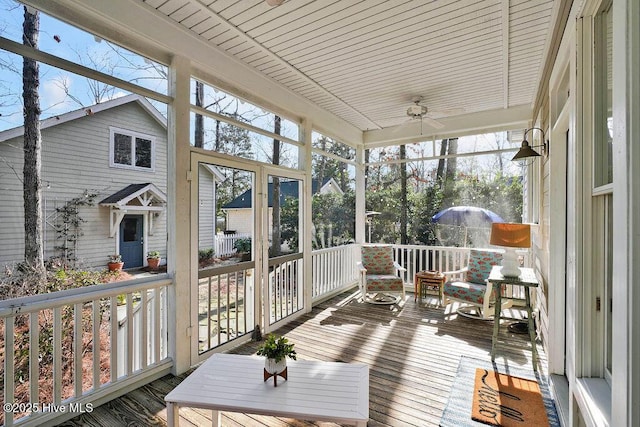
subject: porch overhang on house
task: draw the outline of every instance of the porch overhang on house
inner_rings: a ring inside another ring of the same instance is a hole
[[[109,207],[110,211],[110,237],[114,237],[124,216],[131,213],[148,213],[152,212],[160,214],[166,210],[166,203],[167,199],[166,194],[159,189],[152,183],[143,183],[139,184],[131,184],[116,192],[100,201],[98,205]],[[153,222],[155,215],[149,215],[148,220],[149,232],[153,230],[154,223]]]

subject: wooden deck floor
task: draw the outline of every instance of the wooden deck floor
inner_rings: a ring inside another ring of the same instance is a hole
[[[489,361],[493,322],[468,319],[449,312],[435,306],[435,301],[418,304],[414,303],[412,294],[408,294],[406,301],[401,307],[377,306],[363,303],[351,297],[353,293],[345,293],[315,307],[312,312],[276,332],[285,335],[295,344],[300,359],[367,363],[370,367],[370,418],[368,426],[437,426],[444,410],[461,356],[468,356]],[[137,426],[166,425],[166,410],[163,397],[185,378],[168,375],[63,424],[67,426]],[[501,329],[501,350],[497,360],[505,358],[511,366],[531,369],[531,354],[527,336],[510,334],[505,324]],[[223,426],[336,426],[326,422],[313,422],[224,412],[222,422]],[[180,408],[180,426],[211,425],[211,411]],[[232,352],[243,354],[253,354],[259,343],[249,343]],[[546,356],[538,344],[542,371],[546,373]]]

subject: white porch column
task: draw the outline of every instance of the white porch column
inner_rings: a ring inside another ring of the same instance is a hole
[[[361,244],[365,242],[365,215],[366,211],[365,206],[365,178],[364,155],[364,147],[361,143],[356,149],[355,201],[355,242]]]
[[[190,62],[183,57],[175,56],[169,69],[170,77],[170,94],[174,99],[173,104],[169,105],[168,132],[168,168],[167,177],[168,201],[167,205],[168,219],[167,223],[168,231],[168,272],[174,277],[174,286],[170,287],[167,300],[168,330],[168,348],[170,357],[174,359],[173,374],[180,374],[190,367],[190,285],[190,216],[190,184],[187,178],[187,174],[190,168],[190,144],[189,139],[190,119]]]
[[[303,209],[303,233],[301,237],[303,241],[303,254],[304,290],[305,312],[310,312],[312,308],[313,275],[312,250],[312,232],[313,228],[312,211],[312,201],[313,197],[312,190],[312,125],[310,119],[305,119],[302,124],[302,141],[305,145],[301,150],[301,155],[298,163],[305,172],[304,204]]]

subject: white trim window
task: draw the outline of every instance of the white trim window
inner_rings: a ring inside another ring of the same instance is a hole
[[[603,362],[598,366],[594,366],[595,370],[591,374],[601,373],[607,382],[611,384],[612,366],[613,283],[612,279],[613,253],[613,173],[612,148],[614,143],[611,129],[612,121],[612,38],[613,31],[612,0],[605,0],[594,18],[594,104],[594,137],[592,145],[593,153],[592,223],[593,237],[593,269],[594,291],[597,297],[597,310],[603,314],[595,312],[601,323],[599,339],[594,349],[600,354],[596,360]]]
[[[110,136],[109,161],[110,167],[130,169],[152,172],[155,171],[155,137],[128,130],[112,127],[110,127]]]

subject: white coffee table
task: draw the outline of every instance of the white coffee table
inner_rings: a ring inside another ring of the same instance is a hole
[[[300,361],[288,360],[288,381],[278,377],[278,386],[274,387],[273,378],[263,382],[264,357],[225,354],[214,354],[166,396],[168,425],[177,426],[179,422],[179,406],[209,409],[213,411],[213,426],[221,426],[220,411],[236,412],[284,417],[296,419],[326,421],[366,426],[369,415],[369,369],[367,365],[355,363]]]

